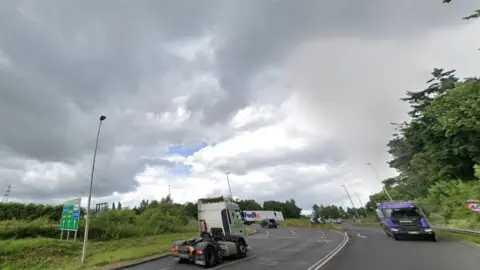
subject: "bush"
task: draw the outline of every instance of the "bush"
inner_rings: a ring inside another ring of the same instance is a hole
[[[89,233],[89,239],[103,241],[108,240],[142,236],[150,236],[164,234],[192,232],[198,231],[198,222],[189,220],[183,208],[165,203],[147,209],[137,216],[135,212],[127,210],[107,210],[101,213],[97,218],[93,218],[90,222]],[[30,222],[11,220],[13,221],[3,222],[2,230],[0,230],[0,239],[12,239],[41,237],[50,238],[60,238],[60,230],[58,224],[49,223],[48,219],[41,218]],[[85,223],[85,219],[80,219],[80,226],[77,234],[77,238],[83,238],[84,234]],[[70,237],[73,237],[73,233],[70,233]],[[64,238],[66,236],[64,231]]]

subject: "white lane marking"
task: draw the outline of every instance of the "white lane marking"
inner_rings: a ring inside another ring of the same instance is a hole
[[[258,259],[266,262],[267,262],[268,267],[269,266],[272,266],[277,264],[279,263],[265,258],[260,258]]]
[[[223,267],[231,265],[244,261],[252,259],[258,256],[256,255],[252,255],[252,256],[242,259],[233,261],[225,264],[222,264],[218,266],[212,268],[208,268],[208,270],[211,270],[223,268]]]
[[[318,270],[322,267],[329,261],[345,247],[349,240],[349,238],[346,232],[343,234],[342,234],[344,237],[343,241],[333,250],[313,265],[306,270]],[[341,234],[342,233],[336,232],[337,233]]]
[[[320,239],[322,240],[317,240],[316,243],[320,243],[325,242],[323,243],[328,243],[332,242],[332,240],[324,239]]]
[[[279,246],[275,248],[270,249],[269,251],[276,251],[283,248],[287,247],[288,245],[292,245],[290,244],[285,244],[280,246]]]
[[[270,232],[268,231],[266,231],[267,238],[269,236]]]
[[[290,232],[294,235],[296,235],[296,232],[292,230]]]
[[[359,234],[357,234],[358,237],[363,238],[368,238],[365,236],[363,236]]]
[[[167,270],[171,268],[169,267],[165,268],[158,269],[161,270]]]

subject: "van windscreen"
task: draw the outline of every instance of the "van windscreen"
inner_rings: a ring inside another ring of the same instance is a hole
[[[420,213],[414,208],[384,208],[382,212],[386,218],[402,219],[407,218],[420,218],[422,217]]]

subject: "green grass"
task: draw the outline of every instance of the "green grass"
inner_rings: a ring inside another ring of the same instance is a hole
[[[472,242],[478,244],[480,244],[480,237],[478,236],[467,235],[463,234],[447,232],[443,231],[435,230],[435,231],[437,235],[449,238],[452,238],[460,240]]]
[[[82,269],[93,269],[115,263],[135,260],[150,256],[168,253],[174,241],[198,236],[198,232],[163,235],[148,237],[117,240],[102,242],[90,242],[88,246],[87,260],[87,264],[83,266],[80,263],[82,248],[82,241],[78,240],[76,242],[63,240],[40,238],[30,239],[8,240],[0,241],[0,264],[3,269],[39,269],[63,269],[67,270]]]

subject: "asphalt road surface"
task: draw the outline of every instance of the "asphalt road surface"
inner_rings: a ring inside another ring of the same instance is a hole
[[[256,226],[257,234],[251,235],[248,241],[252,248],[247,258],[240,260],[225,260],[222,264],[210,269],[241,270],[257,270],[264,269],[287,270],[306,270],[333,251],[337,247],[341,244],[345,237],[340,233],[313,229],[297,228],[262,229]],[[202,266],[179,264],[170,257],[166,257],[155,261],[129,268],[127,269],[144,270],[183,270],[202,269]]]
[[[437,242],[408,240],[396,241],[390,238],[379,228],[353,227],[346,224],[350,240],[343,250],[336,255],[332,260],[328,262],[322,270],[382,270],[386,269],[391,270],[427,270],[431,269],[440,270],[476,270],[480,269],[480,247],[474,244],[465,243],[439,237]]]

